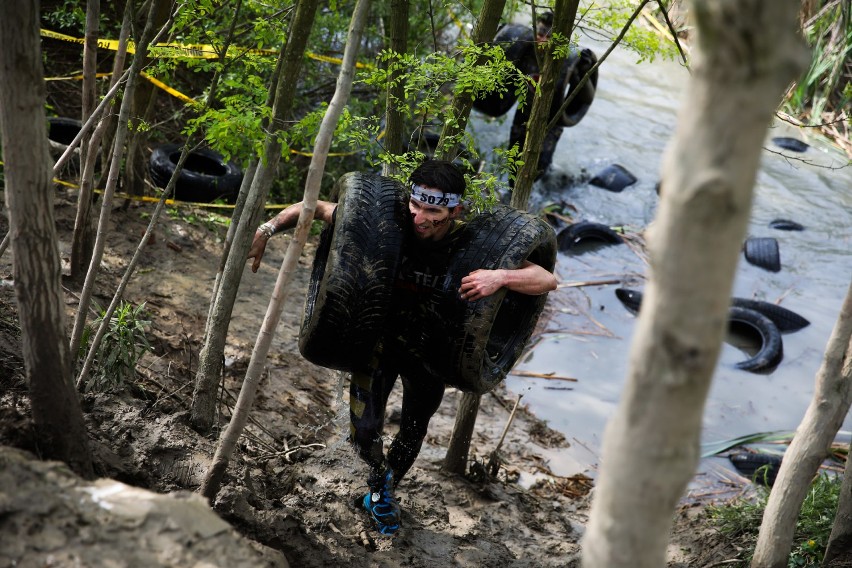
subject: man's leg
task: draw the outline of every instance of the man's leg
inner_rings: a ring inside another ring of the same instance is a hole
[[[420,377],[410,378],[403,375],[403,397],[400,430],[394,439],[388,452],[388,462],[394,473],[394,483],[397,484],[412,466],[422,446],[423,441],[427,433],[429,421],[440,406],[445,388],[443,383],[432,378]]]
[[[388,369],[379,364],[371,373],[353,373],[350,386],[350,439],[360,456],[369,467],[368,483],[372,489],[380,486],[387,468],[387,463],[384,454],[382,437],[387,400],[396,380],[396,371]]]
[[[361,458],[369,465],[368,491],[361,499],[361,503],[372,519],[379,534],[394,535],[400,527],[400,508],[393,494],[394,476],[384,457],[382,435],[386,405],[397,376],[395,368],[377,364],[371,373],[353,373],[350,388],[350,409],[351,429],[350,438]]]

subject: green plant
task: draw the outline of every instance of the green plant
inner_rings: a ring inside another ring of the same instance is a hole
[[[793,568],[809,566],[818,566],[822,559],[830,534],[839,496],[841,481],[839,477],[822,473],[816,477],[802,506],[795,531],[792,549],[787,566]],[[753,499],[739,499],[720,506],[708,506],[707,512],[720,532],[732,539],[736,539],[738,545],[748,551],[748,558],[744,565],[751,559],[769,494],[767,489],[759,487],[757,497]]]
[[[144,353],[152,349],[145,335],[145,327],[151,323],[143,318],[145,302],[134,308],[129,302],[121,301],[111,317],[106,331],[101,340],[89,378],[85,386],[86,391],[102,392],[120,386],[134,375],[136,364]],[[100,315],[84,331],[78,355],[78,367],[81,367],[89,350],[89,346],[94,331],[100,327],[106,310],[100,309]]]

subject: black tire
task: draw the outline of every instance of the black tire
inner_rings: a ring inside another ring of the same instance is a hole
[[[753,237],[746,240],[743,247],[744,255],[747,261],[751,264],[772,272],[779,272],[781,269],[779,245],[775,238],[767,237]]]
[[[783,149],[801,153],[806,151],[810,146],[806,143],[798,139],[787,137],[773,137],[772,142]]]
[[[557,86],[555,101],[560,106],[573,92],[577,90],[580,82],[586,74],[597,62],[597,57],[589,48],[583,48],[578,51],[573,49],[563,66]],[[562,126],[571,127],[577,125],[587,113],[595,97],[598,78],[598,72],[596,68],[587,81],[565,110],[561,113],[559,119]]]
[[[619,288],[615,290],[616,296],[628,310],[632,313],[637,314],[640,310],[643,294],[641,291],[624,288]]]
[[[772,303],[763,301],[734,297],[731,301],[732,306],[755,311],[768,318],[777,327],[780,332],[793,332],[809,325],[809,321],[795,312]],[[639,312],[643,295],[639,290],[618,287],[615,291],[616,296],[628,310],[635,314]]]
[[[757,311],[734,305],[729,308],[728,324],[730,330],[753,336],[756,334],[760,342],[760,348],[756,354],[750,358],[735,365],[739,369],[754,372],[765,372],[774,369],[780,362],[783,357],[783,345],[780,331],[770,318]],[[616,296],[628,310],[635,314],[640,311],[643,294],[638,290],[619,288],[615,292]]]
[[[190,153],[176,182],[174,193],[174,199],[191,202],[210,203],[220,198],[232,204],[236,199],[244,175],[235,163],[224,160],[223,156],[209,149],[198,149]],[[149,170],[153,183],[162,189],[166,187],[174,172],[182,150],[181,146],[174,144],[166,144],[154,148],[149,160]]]
[[[739,369],[751,372],[768,372],[775,368],[781,361],[783,357],[783,348],[781,335],[779,330],[769,318],[753,310],[734,306],[730,308],[728,318],[729,330],[741,332],[747,334],[758,334],[761,346],[757,353],[748,359],[738,363],[734,366]]]
[[[502,381],[523,352],[546,302],[546,295],[527,295],[503,289],[492,295],[474,302],[462,300],[458,293],[462,278],[477,269],[516,269],[528,260],[551,271],[555,268],[556,252],[554,231],[541,218],[498,204],[489,212],[480,214],[467,225],[451,256],[446,285],[432,296],[430,310],[434,317],[424,337],[424,360],[428,363],[430,372],[447,384],[468,392],[482,394],[491,390]]]
[[[522,73],[527,74],[533,73],[537,67],[534,50],[535,38],[533,30],[528,26],[516,24],[507,24],[499,29],[494,39],[494,43],[502,47],[507,59],[513,63]],[[509,85],[503,93],[494,91],[480,96],[473,101],[473,108],[487,116],[500,117],[507,113],[516,102],[517,96],[513,85]]]
[[[807,319],[796,313],[779,305],[768,302],[734,297],[732,300],[732,306],[753,310],[767,317],[773,322],[780,332],[793,332],[808,326],[810,322]]]
[[[83,125],[81,121],[75,119],[63,117],[48,117],[48,139],[53,142],[62,146],[67,147],[81,131]]]
[[[739,473],[748,478],[756,483],[771,487],[775,481],[782,462],[782,456],[771,454],[748,452],[743,451],[729,455],[729,459]]]
[[[625,188],[635,183],[637,179],[634,175],[622,166],[618,164],[613,164],[598,172],[589,182],[590,184],[607,190],[613,192],[620,192]]]
[[[589,221],[578,221],[561,230],[557,237],[558,248],[560,252],[570,252],[582,243],[595,242],[607,245],[612,244],[621,244],[625,241],[615,231],[608,226],[603,224]]]
[[[400,257],[404,228],[408,215],[404,187],[392,179],[372,174],[351,172],[340,177],[334,189],[339,195],[334,224],[324,228],[314,259],[299,340],[300,351],[307,360],[325,367],[347,371],[367,370],[373,349],[381,334],[391,305],[391,295]]]
[[[52,159],[56,161],[62,156],[82,128],[82,122],[73,118],[61,117],[49,117],[47,120],[49,152]],[[78,175],[80,171],[80,151],[79,146],[76,147],[66,164],[62,169],[61,176],[71,176]]]

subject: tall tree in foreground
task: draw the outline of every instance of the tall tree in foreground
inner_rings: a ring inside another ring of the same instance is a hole
[[[229,461],[238,440],[245,427],[257,390],[270,345],[280,318],[287,289],[307,239],[314,214],[331,142],[340,117],[351,93],[355,72],[355,61],[369,10],[370,0],[358,0],[351,19],[344,53],[334,95],[324,116],[318,132],[305,184],[302,209],[297,224],[281,265],[271,299],[255,344],[243,384],[230,422],[221,437],[212,462],[199,489],[200,494],[212,500],[218,491]]]
[[[752,563],[753,568],[785,568],[787,564],[801,507],[810,489],[811,482],[829,453],[829,449],[848,412],[852,398],[852,286],[851,284],[825,352],[823,362],[817,375],[814,395],[794,438],[787,451],[766,505]],[[848,555],[850,546],[849,495],[841,494],[839,510],[836,517],[828,552],[839,558],[844,547]],[[844,479],[844,486],[848,490],[850,480]],[[842,566],[850,566],[845,560]],[[843,533],[847,541],[840,537]]]
[[[14,284],[23,338],[23,353],[38,447],[44,457],[64,461],[77,473],[85,477],[93,477],[93,470],[81,405],[71,379],[70,353],[66,337],[65,306],[60,282],[61,270],[53,212],[52,166],[49,158],[44,105],[46,94],[43,77],[39,32],[39,12],[40,2],[3,2],[0,7],[0,110],[6,200],[10,218],[11,245],[14,255]]]
[[[605,432],[600,475],[583,544],[584,568],[639,568],[664,566],[667,542],[675,507],[698,463],[703,409],[726,328],[729,300],[739,252],[749,219],[754,183],[766,129],[785,89],[807,63],[807,53],[795,31],[799,2],[793,0],[693,0],[691,9],[696,26],[697,49],[676,132],[664,156],[660,210],[648,236],[650,276],[630,355],[630,368],[621,401]]]

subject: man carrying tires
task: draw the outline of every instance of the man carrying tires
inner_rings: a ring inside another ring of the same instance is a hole
[[[424,336],[435,332],[435,316],[430,311],[430,298],[446,279],[451,248],[463,232],[462,199],[466,185],[464,176],[451,161],[429,160],[417,167],[410,176],[411,191],[408,204],[411,222],[406,224],[399,267],[395,276],[389,321],[372,353],[371,361],[363,371],[353,372],[350,387],[350,440],[369,468],[367,483],[370,490],[359,500],[382,535],[393,535],[400,527],[400,510],[393,490],[413,464],[422,446],[430,419],[439,408],[446,383],[430,371],[430,358],[441,357],[440,353],[422,353],[421,344]],[[458,294],[463,301],[475,301],[493,294],[503,287],[520,294],[539,295],[557,288],[554,274],[539,265],[526,261],[515,270],[475,270],[461,279]],[[276,233],[295,226],[303,205],[298,203],[289,207],[258,228],[248,255],[252,260],[252,271],[257,271],[269,238]],[[387,401],[398,376],[402,378],[403,394],[400,428],[385,456],[382,437]],[[318,200],[315,218],[331,224],[335,222],[336,204]]]

